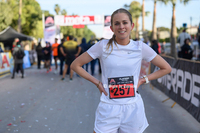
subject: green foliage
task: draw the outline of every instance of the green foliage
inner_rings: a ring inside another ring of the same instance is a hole
[[[58,16],[59,12],[60,14],[60,7],[57,3],[54,8],[54,10]]]
[[[67,15],[67,12],[64,8],[61,12],[62,15]]]
[[[170,38],[165,38],[165,42],[170,42]]]
[[[49,11],[45,10],[41,11],[44,13],[44,16],[54,16],[54,15],[49,13]]]
[[[22,3],[22,10],[21,21],[22,33],[27,35],[32,36],[36,38],[43,38],[43,29],[42,14],[43,12],[45,16],[55,16],[51,14],[50,15],[49,11],[42,11],[40,6],[38,2],[35,0],[23,0]],[[19,9],[19,0],[8,0],[4,2],[0,2],[0,32],[9,26],[10,26],[16,30],[17,30],[18,25]],[[64,36],[72,35],[77,38],[81,38],[84,37],[88,40],[87,41],[91,38],[92,34],[94,37],[95,35],[86,25],[84,28],[76,29],[71,26],[62,26],[61,28],[61,32],[62,32]],[[59,4],[55,5],[55,10],[58,15],[61,11],[62,16],[63,15],[67,15],[67,13],[65,9],[61,10],[60,8]]]
[[[157,30],[160,31],[170,31],[170,29],[165,27],[158,27]]]
[[[13,17],[13,13],[11,8],[8,3],[2,2],[0,2],[0,31],[1,31],[7,28],[12,22]]]
[[[185,29],[187,28],[182,27],[178,28],[177,26],[177,34],[179,34]]]
[[[22,29],[22,33],[27,35],[36,37],[37,38],[42,38],[43,36],[42,21],[42,12],[41,8],[39,4],[36,0],[23,0],[22,5],[21,25]],[[19,14],[18,16],[19,8],[19,0],[10,0],[6,3],[8,3],[12,10],[13,14],[12,23],[9,25],[16,30],[17,30],[18,24],[18,20]]]

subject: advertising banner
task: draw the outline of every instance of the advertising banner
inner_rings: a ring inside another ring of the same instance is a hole
[[[51,46],[54,42],[55,44],[56,30],[56,26],[50,26],[52,27],[45,28],[44,33],[44,37],[45,43],[46,41],[51,43]]]
[[[198,62],[194,62],[186,60],[180,59],[176,60],[172,58],[168,57],[163,57],[171,66],[172,67],[172,71],[171,73],[151,82],[154,86],[162,91],[185,109],[199,122],[200,122],[200,63]],[[152,64],[151,65],[151,72],[156,71],[159,69]]]
[[[88,15],[82,16],[71,16],[59,15],[55,15],[55,17],[54,15],[55,25],[64,26],[82,25],[97,24],[103,24],[104,20],[104,16],[100,15],[86,16]]]
[[[8,74],[10,74],[10,64],[9,53],[0,53],[0,77],[4,76]]]
[[[112,38],[113,34],[112,30],[110,29],[111,23],[111,16],[104,16],[104,25],[103,36],[102,37],[106,39],[108,39]]]
[[[59,25],[55,25],[55,21],[54,18],[56,17],[51,16],[47,16],[46,18],[45,16],[44,23],[45,26],[44,31],[44,41],[46,42],[50,42],[51,46],[54,42],[55,44],[55,38],[59,39],[58,40],[58,43],[60,43],[60,27]]]

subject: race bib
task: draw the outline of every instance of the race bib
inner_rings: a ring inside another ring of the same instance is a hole
[[[122,77],[108,78],[109,91],[110,99],[118,98],[122,98],[133,97],[135,96],[134,85],[134,83],[133,76],[125,76],[127,77]]]

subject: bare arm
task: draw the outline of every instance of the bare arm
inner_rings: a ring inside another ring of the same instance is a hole
[[[64,57],[65,56],[67,55],[64,53],[63,47],[60,47],[60,50]]]
[[[150,74],[150,75],[147,76],[149,80],[150,82],[150,80],[154,80],[163,76],[171,72],[172,68],[171,70],[171,66],[160,56],[158,55],[150,62],[152,63],[156,66],[160,68],[159,70],[155,72]],[[146,82],[144,78],[141,78],[139,81],[137,89],[141,84],[142,84]]]
[[[81,50],[81,47],[78,47],[78,51],[75,55],[76,57],[80,54]]]
[[[94,59],[86,52],[85,52],[82,54],[72,62],[71,66],[70,66],[72,70],[73,70],[79,75],[89,81],[96,85],[97,87],[100,91],[101,94],[103,92],[106,96],[107,94],[104,88],[102,83],[97,79],[91,75],[86,71],[82,68],[83,65],[88,63]]]

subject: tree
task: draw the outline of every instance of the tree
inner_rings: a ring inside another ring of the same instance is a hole
[[[18,32],[21,33],[21,23],[22,9],[22,0],[19,0],[19,10],[18,23]]]
[[[150,13],[148,12],[144,12],[143,14],[143,9],[144,9],[140,4],[140,3],[136,1],[132,1],[130,5],[125,4],[124,7],[131,13],[133,21],[135,24],[136,29],[135,32],[135,38],[139,38],[139,22],[138,24],[139,17],[144,15],[145,16],[146,16]]]
[[[67,15],[67,12],[64,8],[61,12],[62,15]]]
[[[12,23],[13,15],[12,9],[9,5],[8,3],[4,2],[0,2],[0,31],[4,30],[5,29]]]
[[[144,22],[145,12],[144,6],[145,4],[145,0],[143,0],[142,5],[142,30],[144,33],[145,29],[144,24],[145,20]]]
[[[139,27],[138,29],[139,25],[138,22],[140,15],[141,17],[142,8],[139,2],[137,1],[132,1],[130,5],[125,4],[124,7],[127,8],[130,13],[131,13],[133,22],[135,22],[135,28],[136,26],[135,34],[135,38],[138,38],[139,37],[138,32],[139,34]]]
[[[152,38],[150,39],[155,40],[157,40],[157,34],[156,21],[156,9],[157,1],[161,2],[162,3],[167,4],[168,0],[154,0],[154,6],[153,19],[152,32]]]
[[[176,59],[177,59],[177,55],[176,44],[176,39],[177,33],[176,24],[175,17],[176,19],[175,14],[176,1],[177,2],[176,0],[170,0],[171,3],[173,7],[172,8],[172,14],[171,29],[170,41],[171,43],[171,56],[172,56]],[[188,3],[190,0],[180,0],[181,3],[184,3],[184,5]]]
[[[60,7],[57,3],[54,8],[54,10],[56,13],[58,15],[60,11]]]
[[[44,13],[44,16],[54,16],[54,15],[49,13],[49,11],[45,10],[41,11]]]

